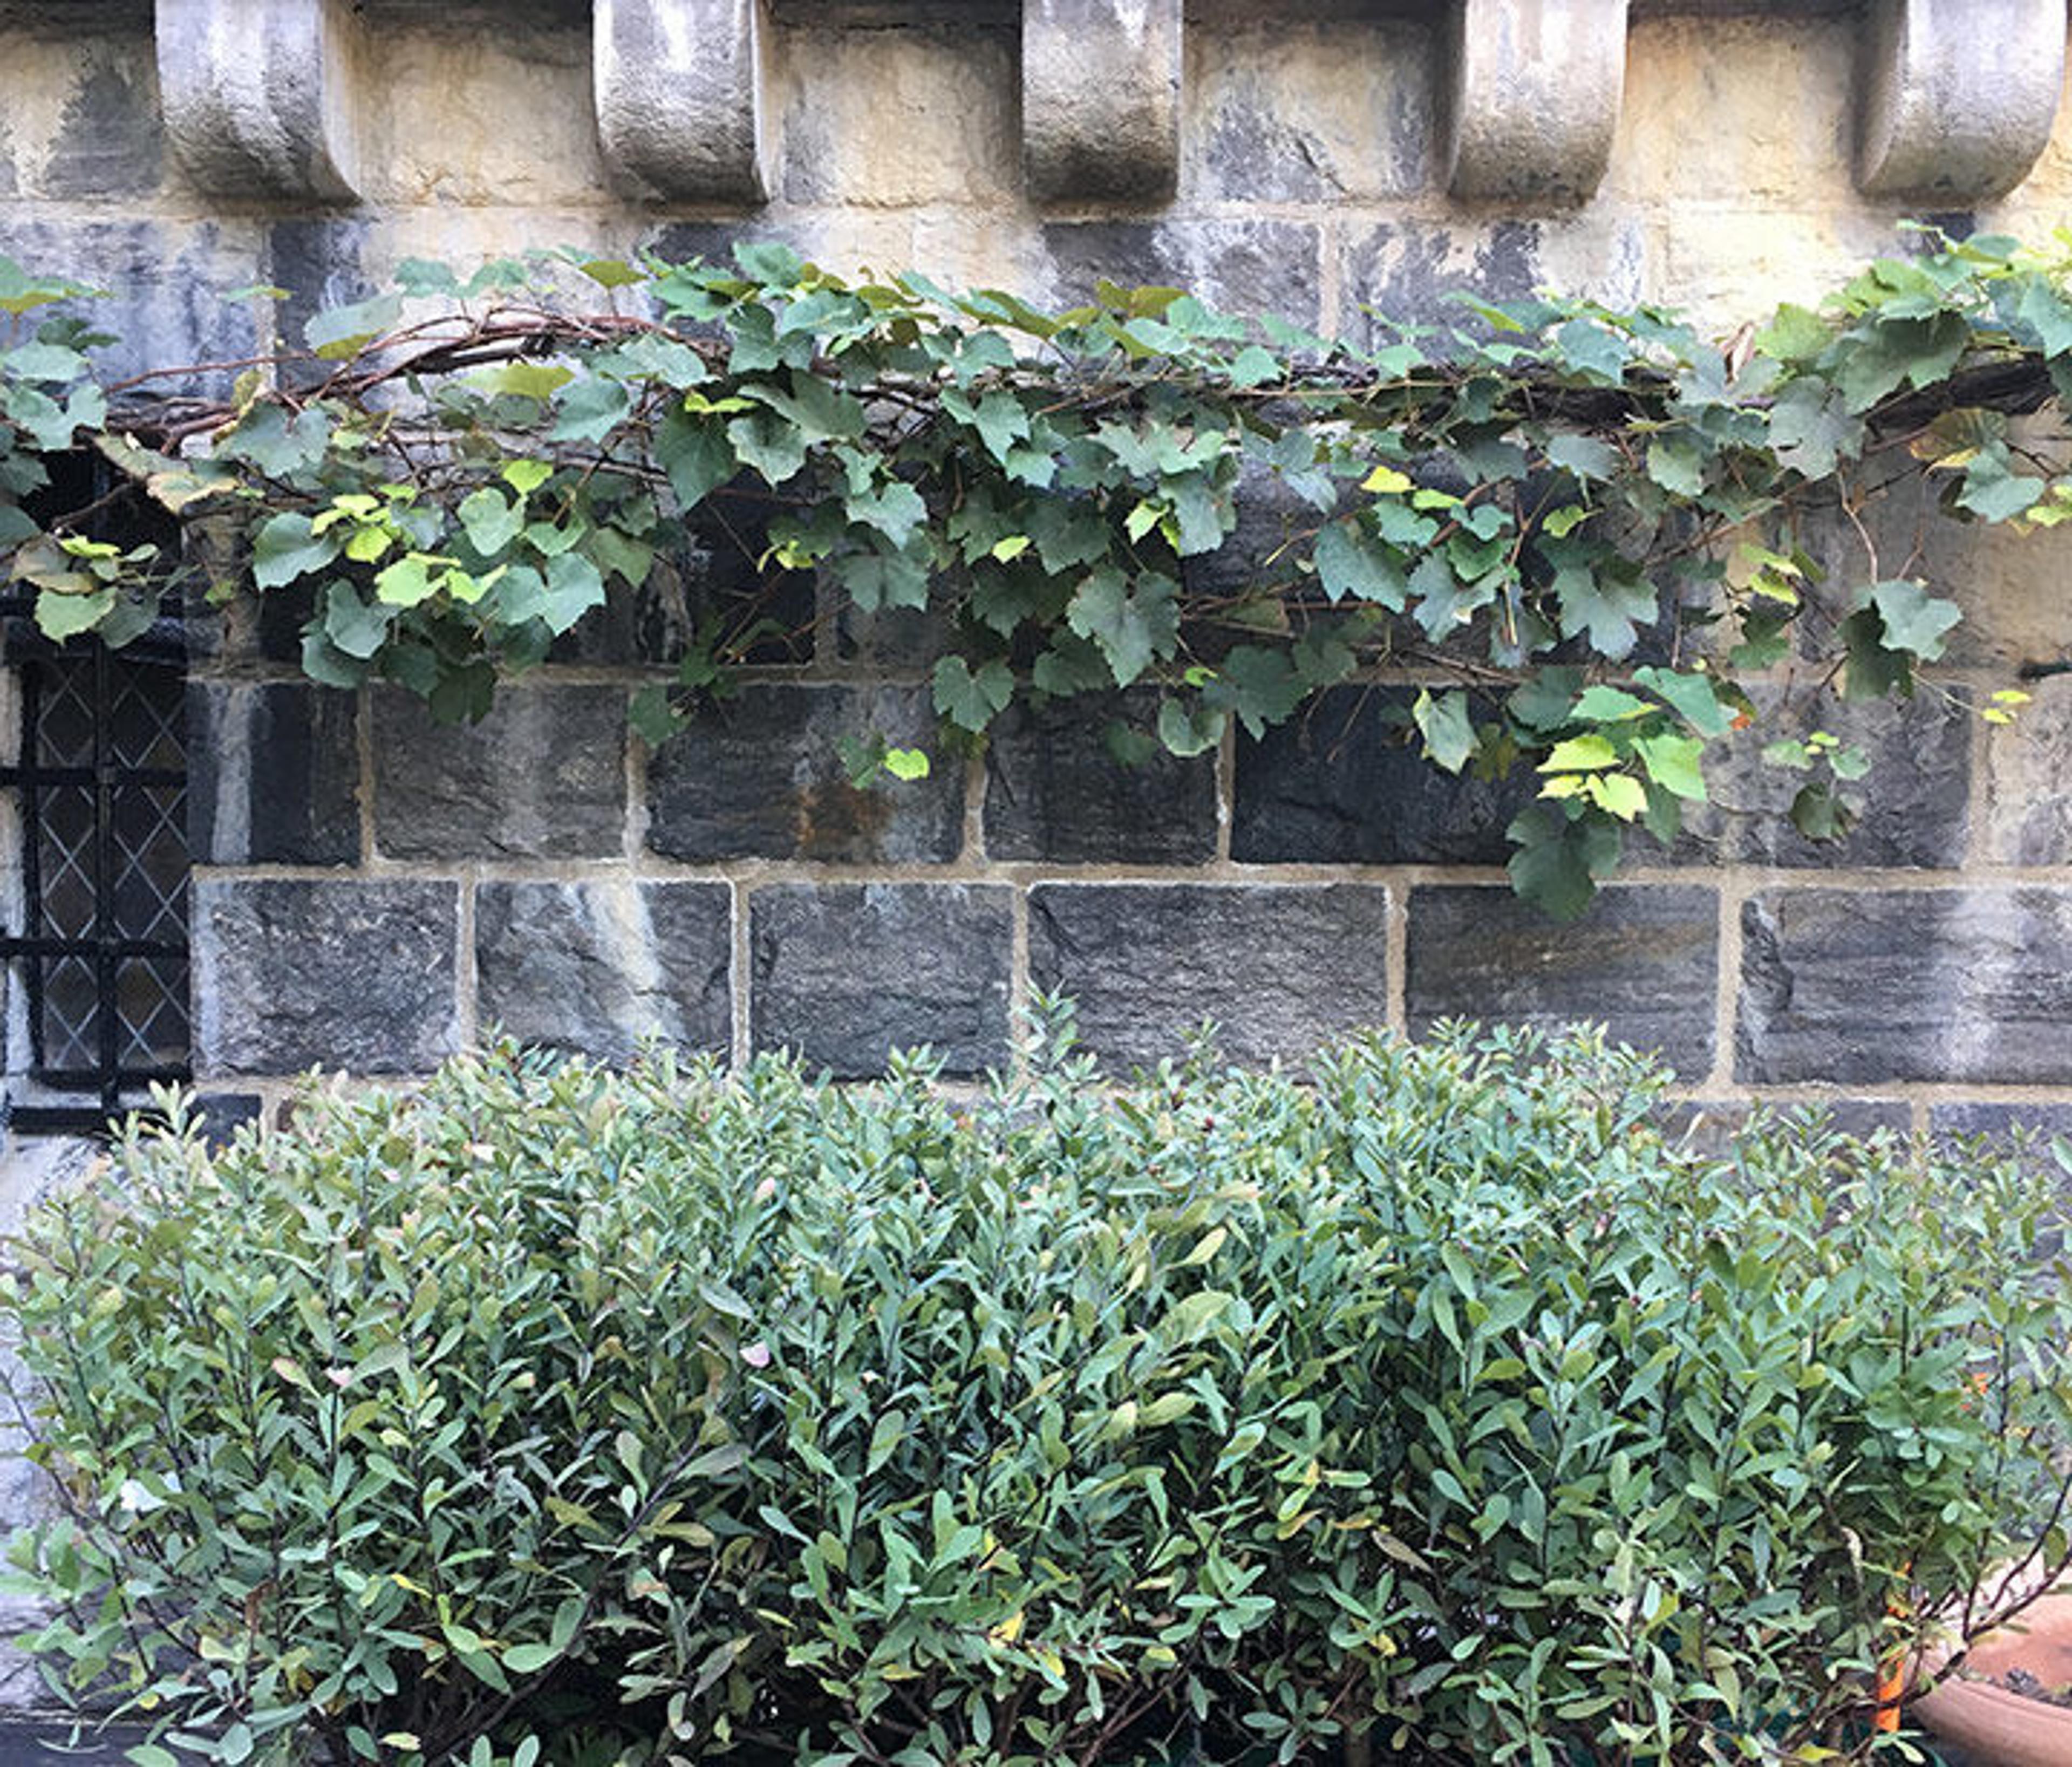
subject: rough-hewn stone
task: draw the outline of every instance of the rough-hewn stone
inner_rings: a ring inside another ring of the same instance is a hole
[[[1157,203],[1172,195],[1178,173],[1182,65],[1182,0],[1026,0],[1022,8],[1022,110],[1025,164],[1030,193],[1038,201]]]
[[[995,859],[1075,863],[1193,864],[1214,857],[1218,833],[1214,755],[1177,758],[1145,733],[1145,721],[1156,709],[1156,699],[1135,698],[1055,701],[1040,708],[1022,705],[996,723],[987,746],[984,831],[987,856]],[[1109,736],[1118,724],[1131,732],[1145,754],[1120,759]]]
[[[1510,855],[1505,828],[1536,792],[1537,782],[1525,772],[1494,783],[1448,775],[1424,758],[1419,738],[1407,721],[1415,692],[1400,688],[1342,688],[1329,690],[1295,721],[1269,729],[1262,739],[1238,738],[1231,856],[1243,863],[1503,864]]]
[[[1580,921],[1560,925],[1503,888],[1418,888],[1410,899],[1406,984],[1407,1018],[1414,1035],[1442,1019],[1462,1018],[1552,1028],[1574,1022],[1603,1023],[1614,1040],[1660,1055],[1678,1074],[1701,1077],[1712,1064],[1717,966],[1718,898],[1708,887],[1677,886],[1618,886],[1601,890]]]
[[[376,850],[391,859],[507,856],[559,859],[615,856],[623,850],[626,816],[627,692],[615,687],[507,684],[499,691],[489,714],[477,725],[438,725],[424,702],[401,689],[380,691],[374,700],[374,818]]]
[[[187,684],[189,849],[196,862],[224,865],[262,863],[333,865],[354,864],[360,857],[360,766],[356,696],[298,683],[259,684],[195,678]]]
[[[893,1050],[929,1044],[949,1075],[968,1076],[1005,1063],[1008,1056],[1012,912],[1009,890],[993,886],[879,884],[778,886],[756,890],[750,900],[752,1037],[757,1050],[795,1050],[808,1064],[848,1079],[880,1073]]]
[[[329,201],[350,199],[357,188],[357,125],[352,92],[359,47],[354,38],[358,9],[347,0],[156,0],[156,44],[166,128],[175,155],[194,183],[212,195],[240,199],[268,196]]]
[[[1692,825],[1718,858],[1741,862],[1794,867],[1955,868],[1964,862],[1971,828],[1971,743],[1975,714],[1938,694],[1921,693],[1910,701],[1846,703],[1825,692],[1800,693],[1785,702],[1758,688],[1762,717],[1705,763],[1712,807],[1693,814]],[[1789,738],[1804,738],[1818,730],[1861,751],[1871,768],[1859,782],[1833,782],[1823,767],[1802,772],[1765,762],[1761,751],[1770,742]],[[1790,821],[1789,809],[1799,791],[1815,780],[1829,784],[1856,813],[1847,835],[1816,841],[1801,835]]]
[[[649,760],[648,845],[657,853],[695,862],[742,857],[797,858],[856,863],[948,862],[961,845],[964,795],[961,766],[954,756],[939,754],[935,718],[925,688],[764,684],[696,712],[689,727],[663,744]],[[837,743],[843,735],[866,738],[874,732],[892,746],[922,747],[935,755],[929,777],[913,783],[890,780],[861,791],[850,783]]]
[[[635,195],[754,204],[767,198],[775,183],[772,145],[765,123],[765,0],[594,0],[593,80],[599,137],[615,178]]]
[[[1737,1078],[1745,1083],[1827,1081],[1844,1084],[1938,1080],[1988,1083],[2067,1083],[2072,1075],[2072,891],[2050,887],[1981,887],[1900,892],[1820,889],[1765,891],[1744,905]]]
[[[1960,1100],[1934,1103],[1930,1111],[1930,1134],[1945,1144],[1979,1137],[2003,1146],[2025,1135],[2044,1142],[2054,1137],[2072,1137],[2072,1103]]]
[[[1992,728],[1988,737],[1985,815],[1987,857],[1997,863],[2033,866],[2072,864],[2072,792],[2066,788],[2072,776],[2072,676],[2033,683],[2032,703],[2020,709],[2013,724]]]
[[[195,1068],[208,1075],[292,1073],[313,1065],[371,1074],[421,1072],[456,1050],[459,1037],[455,984],[458,886],[444,882],[373,880],[244,879],[202,877],[192,886]]]
[[[581,883],[545,881],[485,883],[476,891],[475,934],[479,1020],[528,1042],[582,1051],[604,1059],[625,1060],[646,1040],[724,1054],[730,1045],[731,894],[726,885],[615,880]]]
[[[1589,198],[1603,177],[1618,123],[1626,59],[1626,0],[1454,0],[1450,91],[1445,154],[1449,186],[1457,197],[1572,204]]]
[[[1222,1053],[1237,1062],[1301,1061],[1323,1042],[1387,1020],[1388,891],[1367,886],[1056,884],[1032,890],[1030,902],[1030,968],[1033,984],[1075,999],[1083,1038],[1113,1069],[1178,1054],[1205,1019],[1216,1021]]]
[[[1043,225],[1041,240],[1052,265],[1047,297],[1063,304],[1090,298],[1102,279],[1123,286],[1181,286],[1211,305],[1242,314],[1274,313],[1297,324],[1314,327],[1323,322],[1319,302],[1321,244],[1318,230],[1309,223],[1261,218],[1229,219],[1179,217],[1152,223],[1128,220],[1059,221]]]
[[[135,197],[155,191],[162,182],[164,135],[158,90],[148,59],[122,53],[97,57],[82,69],[69,97],[39,180],[40,194],[60,199]]]
[[[2066,18],[2058,0],[1873,0],[1859,128],[1858,178],[1868,195],[1950,209],[2001,195],[2022,180],[2049,142],[2062,91],[2066,39]]]
[[[1651,281],[1648,231],[1630,213],[1592,208],[1575,216],[1543,216],[1456,222],[1392,220],[1348,230],[1341,282],[1346,309],[1331,321],[1349,337],[1393,335],[1388,321],[1475,329],[1474,316],[1455,297],[1463,294],[1498,302],[1521,300],[1548,287],[1620,305],[1638,300]]]

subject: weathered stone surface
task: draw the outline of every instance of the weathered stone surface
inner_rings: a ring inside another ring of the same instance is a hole
[[[1806,1103],[1773,1103],[1766,1107],[1773,1116],[1789,1120],[1803,1115],[1817,1116],[1832,1132],[1865,1138],[1881,1130],[1904,1136],[1911,1130],[1912,1107],[1903,1100],[1843,1097]],[[1750,1118],[1753,1107],[1747,1101],[1729,1098],[1677,1101],[1666,1105],[1656,1114],[1666,1135],[1713,1154],[1725,1151]]]
[[[964,810],[963,774],[955,757],[937,754],[936,725],[926,688],[783,684],[748,686],[732,699],[699,709],[689,728],[664,743],[648,761],[649,848],[668,857],[697,862],[739,857],[796,858],[854,863],[943,863],[956,858],[961,844]],[[867,738],[874,731],[892,746],[924,748],[935,756],[929,777],[859,790],[849,783],[837,746],[840,737]]]
[[[1605,171],[1618,121],[1626,59],[1626,0],[1454,0],[1450,90],[1445,154],[1449,186],[1456,197],[1560,203],[1578,203],[1593,195]]]
[[[314,1065],[366,1074],[425,1071],[457,1049],[458,1036],[455,982],[458,886],[414,881],[199,878],[193,885],[192,964],[196,1070],[201,1075],[291,1074]]]
[[[1041,709],[1021,703],[996,724],[989,740],[984,824],[986,853],[995,859],[1080,863],[1191,864],[1211,859],[1216,847],[1217,812],[1214,756],[1178,758],[1145,734],[1146,720],[1156,712],[1156,699],[1135,696],[1054,701]],[[1109,739],[1109,730],[1121,724],[1149,746],[1141,761],[1120,759]]]
[[[1510,855],[1505,828],[1535,794],[1537,781],[1523,772],[1494,783],[1449,775],[1425,759],[1408,713],[1416,695],[1411,689],[1346,688],[1327,690],[1306,712],[1255,742],[1241,733],[1238,739],[1231,856],[1241,862],[1503,865]]]
[[[228,1144],[243,1125],[260,1121],[264,1115],[264,1102],[259,1095],[248,1092],[224,1091],[198,1093],[193,1099],[193,1108],[204,1124],[205,1137],[211,1148],[219,1149]]]
[[[1157,222],[1101,220],[1050,223],[1042,228],[1042,243],[1053,265],[1049,298],[1067,304],[1092,298],[1097,281],[1105,279],[1123,286],[1179,286],[1211,305],[1245,315],[1273,313],[1300,326],[1314,327],[1322,322],[1318,298],[1321,248],[1318,229],[1310,223],[1265,219],[1225,220],[1187,217]]]
[[[476,891],[475,931],[479,1021],[527,1042],[623,1062],[646,1040],[724,1054],[730,1045],[731,892],[726,885],[611,880],[586,882],[485,882]]]
[[[1603,890],[1580,921],[1559,925],[1504,888],[1424,887],[1412,893],[1409,913],[1405,1002],[1410,1028],[1417,1035],[1441,1019],[1464,1018],[1552,1028],[1574,1022],[1603,1023],[1614,1041],[1655,1053],[1681,1076],[1700,1077],[1712,1065],[1717,967],[1718,898],[1708,887],[1677,886],[1618,886]]]
[[[2062,91],[2066,39],[2065,9],[2054,0],[1873,0],[1869,16],[1859,129],[1858,181],[1871,196],[1959,208],[2000,195],[2022,181],[2049,142]]]
[[[1170,197],[1176,185],[1179,157],[1183,26],[1182,0],[1023,0],[1022,72],[1024,158],[1030,194],[1035,200],[1157,203]]]
[[[1758,688],[1759,718],[1705,762],[1712,806],[1692,817],[1692,830],[1723,860],[1791,867],[1954,868],[1965,860],[1971,826],[1971,754],[1974,714],[1937,694],[1921,693],[1910,701],[1846,703],[1825,693],[1800,694],[1786,702]],[[1831,782],[1822,768],[1804,772],[1765,762],[1761,750],[1774,740],[1804,738],[1821,730],[1862,751],[1871,769],[1859,782]],[[1809,840],[1790,822],[1789,807],[1802,787],[1817,780],[1829,783],[1857,814],[1848,834],[1832,840]]]
[[[1737,1078],[1745,1082],[1830,1081],[1847,1085],[1930,1079],[1986,1083],[2066,1083],[2072,1075],[2072,891],[2048,887],[1984,887],[1885,892],[1820,889],[1766,891],[1745,904]]]
[[[623,849],[626,820],[627,692],[615,687],[507,684],[499,689],[491,713],[479,724],[450,727],[435,723],[425,702],[399,688],[376,693],[373,717],[375,836],[377,851],[391,858],[495,857],[573,858],[619,855]]]
[[[1985,819],[1987,855],[1994,862],[2023,865],[2072,864],[2072,795],[2065,787],[2072,778],[2072,676],[2033,683],[2033,703],[2021,708],[2013,724],[1992,728],[1988,737]]]
[[[753,204],[766,200],[775,185],[773,149],[766,129],[765,59],[766,9],[763,0],[595,0],[594,18],[594,88],[600,140],[615,179],[636,195]]]
[[[1382,30],[1356,9],[1330,9],[1308,17],[1282,9],[1240,8],[1198,25],[1195,39],[1203,49],[1190,60],[1182,185],[1188,200],[1285,203],[1414,198],[1432,183],[1437,80],[1433,32],[1395,21]]]
[[[360,770],[356,696],[297,683],[252,684],[195,678],[187,686],[190,850],[196,862],[226,865],[262,863],[345,865],[357,861],[360,852]]]
[[[351,199],[358,188],[357,130],[353,89],[360,48],[354,37],[358,9],[347,0],[157,0],[156,44],[166,130],[175,155],[193,182],[210,195],[241,199],[269,196],[330,201]]]
[[[1650,285],[1648,234],[1638,218],[1629,212],[1591,208],[1574,217],[1506,218],[1466,225],[1393,220],[1351,232],[1344,250],[1342,282],[1345,312],[1330,317],[1338,330],[1350,337],[1392,338],[1392,322],[1476,329],[1474,316],[1453,296],[1464,293],[1486,300],[1515,302],[1548,287],[1623,306],[1640,300]]]
[[[164,375],[151,384],[155,393],[205,395],[226,390],[232,376],[223,371],[183,376],[170,372],[187,365],[248,359],[258,346],[251,303],[223,302],[219,292],[245,284],[262,272],[258,232],[253,224],[228,220],[180,221],[105,218],[105,209],[70,216],[53,206],[0,213],[0,253],[36,272],[67,276],[108,290],[108,298],[76,303],[68,310],[117,339],[94,352],[96,373],[109,380],[149,372]]]
[[[60,199],[135,196],[156,191],[162,180],[165,142],[155,76],[147,57],[119,51],[94,56],[82,68],[72,88],[39,182],[40,194]]]
[[[807,1064],[848,1079],[880,1073],[893,1050],[927,1044],[938,1054],[948,1075],[968,1076],[1005,1063],[1008,1057],[1012,912],[1009,891],[997,886],[882,884],[778,886],[757,890],[751,899],[752,1038],[756,1050],[795,1050]]]
[[[1034,985],[1074,998],[1083,1041],[1113,1070],[1178,1054],[1205,1019],[1216,1021],[1223,1054],[1243,1063],[1303,1060],[1325,1042],[1387,1020],[1388,891],[1372,886],[1068,885],[1038,886],[1030,896],[1030,972]]]
[[[2044,1143],[2054,1137],[2072,1137],[2072,1104],[2060,1103],[2020,1103],[1978,1100],[1963,1100],[1934,1103],[1930,1111],[1930,1134],[1937,1140],[1946,1144],[1981,1137],[2002,1148],[2024,1136]]]

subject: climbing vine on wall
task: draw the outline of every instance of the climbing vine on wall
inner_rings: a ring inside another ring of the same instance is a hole
[[[205,572],[211,598],[306,595],[303,665],[319,683],[401,682],[454,720],[482,715],[500,679],[534,665],[607,596],[640,590],[714,536],[745,553],[747,590],[695,608],[672,680],[635,697],[634,719],[650,742],[783,637],[808,583],[808,621],[910,610],[947,744],[978,738],[1016,699],[1133,689],[1116,740],[1191,754],[1291,717],[1318,689],[1394,669],[1418,684],[1404,737],[1449,773],[1535,775],[1538,794],[1510,827],[1516,887],[1558,914],[1577,912],[1640,828],[1667,841],[1706,793],[1707,754],[1757,716],[1753,679],[1791,657],[1847,699],[1906,697],[1942,655],[1960,610],[1935,584],[1880,562],[1865,518],[1880,491],[1918,466],[1937,479],[1949,518],[2042,528],[2072,518],[2072,478],[2049,420],[2072,394],[2072,234],[2045,253],[1982,237],[1874,264],[1814,310],[1790,305],[1723,350],[1670,313],[1556,299],[1462,306],[1457,327],[1389,327],[1361,347],[1218,313],[1182,290],[1102,286],[1093,304],[1049,314],[1002,292],[953,295],[919,276],[845,281],[773,244],[741,245],[729,265],[541,256],[457,274],[413,261],[391,294],[310,319],[296,349],[211,372],[238,376],[227,398],[155,396],[198,384],[191,366],[98,384],[90,291],[0,263],[0,306],[15,326],[0,364],[0,542],[48,635],[135,636],[185,573]],[[121,471],[124,495],[150,498],[209,536],[178,560],[96,539],[93,513],[42,514],[47,457],[88,442]],[[1808,834],[1837,832],[1861,756],[1824,735],[1773,749],[1805,778],[1790,813]],[[853,773],[894,788],[931,760],[858,729],[844,744]],[[1825,520],[1862,536],[1844,569],[1823,572],[1805,528]],[[2010,684],[1976,709],[2004,720],[2024,697]]]

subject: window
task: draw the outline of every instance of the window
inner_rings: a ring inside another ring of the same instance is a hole
[[[189,1072],[188,918],[184,641],[179,618],[162,616],[145,635],[117,651],[90,638],[54,647],[35,630],[26,595],[0,600],[18,715],[12,764],[0,766],[0,785],[11,791],[16,820],[7,909],[0,927],[0,955],[9,962],[8,1067],[13,1095],[8,1122],[18,1132],[92,1131],[154,1081],[187,1079]],[[94,471],[80,502],[109,507],[106,481]],[[95,536],[134,543],[134,536],[100,531],[111,523],[96,519]]]

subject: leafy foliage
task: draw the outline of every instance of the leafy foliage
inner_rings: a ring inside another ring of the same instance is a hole
[[[953,296],[918,275],[849,283],[770,243],[739,246],[730,265],[551,258],[488,265],[470,280],[413,261],[393,294],[319,315],[305,329],[308,355],[254,366],[224,404],[135,402],[173,369],[122,385],[117,415],[90,380],[72,286],[0,274],[14,319],[55,311],[0,359],[0,536],[53,635],[93,630],[117,642],[146,623],[169,561],[111,553],[31,515],[45,455],[91,436],[146,494],[215,535],[215,595],[311,592],[303,662],[319,682],[401,681],[450,719],[480,716],[501,676],[532,666],[606,597],[648,584],[694,540],[739,548],[765,592],[697,608],[676,693],[718,691],[767,635],[783,585],[810,573],[838,608],[931,610],[944,648],[927,660],[945,730],[981,735],[1015,698],[1145,686],[1144,736],[1186,754],[1287,718],[1314,692],[1380,667],[1410,668],[1431,687],[1416,722],[1425,754],[1447,770],[1540,775],[1543,806],[1514,824],[1520,885],[1550,906],[1580,906],[1631,824],[1667,840],[1706,793],[1705,755],[1756,710],[1743,681],[1797,651],[1855,698],[1910,696],[1959,616],[1937,586],[1883,567],[1860,514],[1907,452],[1942,482],[1951,518],[2049,527],[2072,515],[2072,476],[2035,424],[2072,386],[2071,236],[2049,257],[1984,237],[1876,263],[1815,311],[1791,305],[1725,355],[1669,313],[1551,299],[1465,309],[1460,328],[1398,327],[1364,347],[1233,318],[1174,289],[1101,287],[1096,302],[1051,314],[998,290]],[[1826,581],[1800,532],[1809,514],[1840,507],[1864,539],[1863,558]],[[1818,781],[1801,825],[1842,826],[1848,806]],[[662,692],[642,701],[643,734],[666,733],[673,702]]]
[[[2072,1309],[2049,1183],[2012,1165],[1832,1138],[1814,1120],[1757,1123],[1718,1161],[1668,1143],[1654,1124],[1663,1076],[1593,1042],[1443,1031],[1425,1046],[1360,1041],[1322,1057],[1312,1084],[1190,1064],[1104,1089],[1054,1010],[1024,1077],[960,1103],[911,1059],[873,1090],[819,1086],[774,1059],[734,1079],[660,1055],[621,1075],[502,1050],[453,1063],[418,1094],[306,1098],[294,1126],[208,1153],[191,1125],[128,1135],[102,1178],[50,1200],[30,1223],[6,1302],[37,1386],[30,1404],[62,1511],[19,1555],[64,1609],[35,1642],[57,1689],[152,1721],[142,1767],[188,1748],[220,1763],[735,1761],[975,1767],[1315,1761],[1416,1748],[1433,1761],[1810,1761],[1860,1736],[1879,1666],[1929,1635],[1970,1637],[2064,1566]]]

